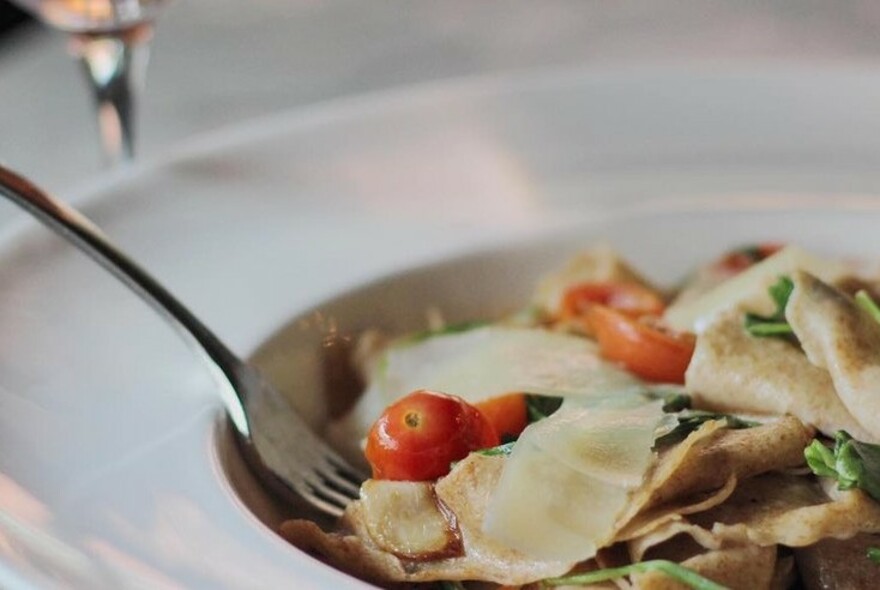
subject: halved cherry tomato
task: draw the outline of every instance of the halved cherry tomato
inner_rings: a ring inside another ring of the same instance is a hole
[[[619,311],[603,306],[595,305],[588,311],[588,320],[594,329],[601,353],[605,358],[621,363],[630,371],[647,380],[672,383],[683,383],[685,372],[693,354],[695,343],[695,336],[690,333],[674,333],[629,317]]]
[[[575,285],[567,290],[563,297],[561,308],[561,314],[564,318],[577,317],[585,315],[589,307],[596,304],[600,304],[616,309],[625,314],[632,317],[639,317],[645,315],[660,315],[665,308],[664,301],[658,293],[644,286],[634,282],[589,282]]]
[[[448,473],[452,462],[462,459],[473,450],[499,445],[498,435],[489,420],[477,409],[460,398],[446,394],[419,389],[389,406],[371,429],[367,439],[366,458],[372,467],[374,479],[424,481],[436,479]]]
[[[500,438],[516,437],[524,430],[528,423],[528,412],[525,395],[521,393],[515,393],[494,397],[474,404],[476,408],[480,410],[494,427]]]
[[[716,267],[724,271],[732,274],[736,274],[776,253],[785,246],[780,243],[766,242],[738,249],[727,253],[716,263]]]

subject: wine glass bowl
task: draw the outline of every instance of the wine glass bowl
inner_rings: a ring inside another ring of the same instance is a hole
[[[113,165],[130,161],[134,157],[135,117],[135,104],[143,86],[154,20],[169,0],[12,0],[46,24],[71,35],[70,51],[81,63],[95,102],[99,134],[105,158]]]

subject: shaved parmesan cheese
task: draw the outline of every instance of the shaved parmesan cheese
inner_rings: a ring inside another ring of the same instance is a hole
[[[671,305],[666,311],[664,319],[672,327],[679,330],[701,332],[719,312],[735,307],[741,306],[752,312],[768,315],[774,311],[772,299],[767,296],[767,288],[777,281],[780,276],[789,274],[796,270],[805,270],[827,282],[831,282],[840,278],[846,274],[848,268],[839,262],[822,259],[812,255],[795,246],[789,246],[719,285],[703,295],[694,299]]]
[[[627,505],[630,492],[640,485],[656,456],[652,448],[656,430],[664,420],[661,402],[653,402],[629,409],[564,407],[550,417],[530,425],[522,434],[506,464],[498,485],[491,499],[484,524],[484,531],[489,535],[532,558],[581,561],[593,557],[597,550],[613,538],[618,517]]]
[[[387,406],[403,396],[419,389],[428,389],[456,395],[470,402],[477,402],[491,397],[514,392],[589,398],[642,392],[645,387],[638,379],[619,367],[600,358],[595,343],[584,338],[541,329],[488,326],[452,334],[437,335],[417,342],[400,342],[389,347],[376,361],[369,387],[346,419],[345,436],[333,437],[340,440],[359,440]]]

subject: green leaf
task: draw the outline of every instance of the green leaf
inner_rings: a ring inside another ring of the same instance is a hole
[[[805,458],[810,469],[818,476],[836,479],[840,490],[861,489],[876,501],[880,501],[880,445],[871,444],[853,439],[845,430],[836,432],[834,449],[830,449],[818,440],[814,440],[805,450]]]
[[[654,444],[655,449],[675,444],[683,440],[692,432],[696,430],[706,422],[716,420],[725,420],[727,429],[742,429],[757,426],[759,423],[742,419],[733,415],[697,410],[686,410],[678,414],[678,424],[671,430],[656,438]]]
[[[762,337],[783,336],[793,334],[793,330],[787,322],[778,322],[769,320],[764,317],[749,313],[746,313],[745,326],[748,332],[753,336]]]
[[[664,404],[661,411],[668,413],[674,413],[690,409],[692,404],[691,396],[687,394],[678,392],[674,392],[663,396]]]
[[[442,590],[466,590],[464,585],[459,581],[439,581],[439,585]]]
[[[863,288],[862,290],[856,292],[854,298],[857,304],[869,313],[874,320],[880,323],[880,307]]]
[[[775,312],[770,316],[762,316],[750,313],[746,313],[744,325],[746,330],[752,335],[758,337],[775,337],[792,335],[793,331],[785,317],[785,308],[794,288],[793,282],[789,276],[780,276],[776,282],[767,289],[776,306]]]
[[[528,413],[529,423],[536,422],[551,415],[559,409],[563,402],[563,398],[559,397],[548,396],[532,394],[526,394],[526,404]]]
[[[876,547],[871,547],[867,549],[867,558],[876,563],[880,564],[880,548]]]
[[[509,456],[513,449],[515,441],[513,441],[493,447],[492,447],[475,451],[476,453],[487,456]]]
[[[810,469],[817,475],[824,477],[828,477],[837,478],[837,473],[834,467],[835,463],[834,452],[818,440],[814,439],[810,445],[805,450],[805,458]]]
[[[774,317],[780,318],[784,318],[784,314],[785,308],[794,289],[794,285],[792,279],[787,276],[780,276],[779,280],[773,285],[768,288],[769,293],[777,307],[776,312]]]
[[[658,571],[673,579],[686,585],[695,590],[728,590],[726,587],[710,580],[687,568],[671,561],[663,560],[651,560],[616,568],[610,568],[555,578],[546,579],[542,581],[542,586],[547,587],[570,585],[587,585],[629,576],[636,573],[644,573],[654,571]]]

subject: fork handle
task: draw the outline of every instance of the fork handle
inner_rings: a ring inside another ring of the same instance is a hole
[[[240,384],[249,377],[250,368],[218,338],[215,334],[153,277],[109,241],[100,229],[77,210],[53,198],[24,177],[0,164],[0,193],[95,261],[135,292],[173,325],[193,347],[206,357],[221,385],[221,396],[231,419],[239,434],[250,440],[250,429],[239,392],[246,389]]]

